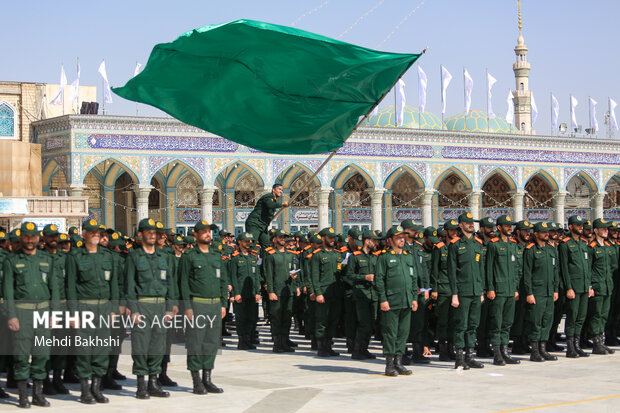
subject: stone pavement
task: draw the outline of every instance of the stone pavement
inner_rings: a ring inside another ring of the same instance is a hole
[[[433,363],[425,366],[409,366],[414,372],[413,376],[383,377],[384,360],[354,361],[347,354],[332,358],[317,358],[307,342],[294,334],[291,338],[302,345],[294,354],[273,354],[268,340],[268,326],[261,326],[261,344],[256,351],[240,351],[236,349],[236,337],[226,337],[227,346],[217,358],[213,381],[225,390],[224,394],[192,395],[191,381],[181,346],[175,348],[168,374],[181,386],[172,390],[170,399],[135,400],[135,377],[131,375],[131,357],[126,355],[121,356],[120,370],[129,377],[122,392],[104,391],[110,399],[110,404],[89,406],[78,403],[79,385],[70,384],[71,395],[47,397],[53,406],[43,410],[50,413],[55,411],[130,412],[207,410],[213,412],[270,412],[281,413],[304,412],[409,412],[425,410],[432,411],[484,412],[513,411],[569,412],[576,411],[620,412],[620,354],[605,356],[591,356],[586,359],[567,359],[562,354],[556,362],[532,363],[527,356],[517,356],[523,362],[516,366],[494,367],[491,359],[482,359],[485,369],[464,371],[453,370],[453,363],[440,362],[433,355]],[[0,411],[16,411],[16,393],[11,389],[12,399],[0,402]],[[337,339],[336,350],[344,352],[343,339]],[[372,353],[380,354],[379,343],[373,342]]]

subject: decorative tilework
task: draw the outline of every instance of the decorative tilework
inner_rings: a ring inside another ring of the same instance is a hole
[[[73,154],[72,167],[72,182],[80,182],[81,174],[81,162],[80,155],[78,154]]]
[[[308,168],[310,171],[315,172],[323,162],[320,160],[305,160],[283,159],[274,159],[266,161],[272,164],[271,168],[268,167],[267,170],[272,169],[272,177],[278,177],[282,172],[290,167],[296,163],[300,163]],[[269,181],[269,175],[268,178]]]
[[[58,165],[59,169],[63,172],[64,176],[68,179],[70,178],[69,171],[69,166],[68,164],[69,160],[69,156],[65,155],[56,156],[50,157],[44,159],[44,163],[42,168],[43,172],[49,164],[53,161]]]
[[[434,164],[432,168],[433,172],[433,178],[436,182],[435,183],[435,187],[441,183],[437,181],[438,177],[448,170],[453,168],[465,175],[468,181],[470,181],[465,184],[471,184],[473,176],[473,165],[464,165],[458,164],[460,165],[448,164]]]
[[[260,177],[261,180],[264,179],[265,173],[265,160],[263,159],[249,158],[243,160],[246,164],[254,168]]]
[[[265,163],[266,175],[266,184],[271,184],[273,181],[273,176],[274,178],[273,172],[273,168],[272,164],[273,160],[269,158],[270,159],[267,159]]]
[[[419,175],[419,177],[423,182],[427,182],[427,169],[425,163],[407,162],[382,162],[382,171],[384,180],[388,178],[393,171],[402,166],[406,166],[410,168]]]
[[[434,154],[433,146],[427,145],[395,144],[378,143],[346,142],[343,147],[338,150],[337,155],[362,156],[400,157],[431,158]]]
[[[372,162],[361,162],[339,161],[333,161],[329,163],[330,175],[333,177],[337,176],[342,170],[345,167],[351,165],[355,165],[361,169],[367,174],[369,175],[372,182],[368,182],[370,186],[375,186],[374,182],[373,177],[375,173],[375,164]]]
[[[219,137],[197,136],[168,136],[146,135],[103,134],[90,134],[87,139],[87,143],[90,148],[97,149],[147,150],[168,151],[195,151],[218,152],[236,152],[240,145]]]
[[[182,158],[163,156],[150,156],[149,159],[149,173],[150,179],[161,168],[167,164],[174,161],[178,161],[183,163],[190,167],[197,174],[202,178],[204,178],[203,172],[205,168],[205,158],[201,157],[182,157]]]
[[[225,168],[228,165],[234,162],[235,162],[236,159],[230,158],[214,158],[213,161],[213,176],[217,177],[221,170]]]
[[[149,174],[149,163],[148,158],[145,156],[140,158],[140,179],[142,183],[150,183]]]
[[[74,147],[77,149],[88,148],[91,146],[89,146],[87,141],[90,135],[90,134],[79,133],[75,133],[74,136]]]
[[[559,177],[560,176],[559,171],[560,168],[553,168],[545,167],[547,168],[535,167],[524,167],[523,169],[524,173],[524,177],[528,177],[525,180],[525,186],[530,178],[534,175],[540,171],[545,172],[549,175],[556,181],[551,184],[559,185],[558,184],[560,180]]]
[[[129,170],[130,175],[136,176],[136,171],[140,171],[139,164],[140,166],[139,157],[137,156],[120,156],[112,157],[104,155],[82,155],[82,161],[81,168],[77,170],[77,177],[74,181],[81,181],[91,169],[100,162],[109,159],[116,161],[120,164],[122,164],[124,168]],[[75,157],[80,155],[74,155],[74,168],[76,167],[75,161]],[[76,176],[76,173],[74,169],[74,179]],[[148,175],[147,177],[144,181],[148,179]],[[148,169],[148,164],[146,166]]]
[[[605,169],[604,172],[603,177],[604,185],[606,186],[610,179],[614,176],[619,173],[619,171],[614,169]],[[601,185],[601,188],[603,188],[603,185]]]
[[[45,151],[55,151],[63,149],[66,147],[66,144],[69,140],[68,134],[63,136],[58,136],[50,137],[46,138],[44,142],[43,147]]]
[[[599,184],[599,170],[595,168],[564,168],[564,180],[567,185],[572,177],[580,172],[587,174],[598,186]]]
[[[480,182],[484,182],[486,177],[496,170],[496,169],[500,169],[513,179],[516,183],[518,180],[518,166],[503,165],[505,166],[493,165],[479,165]]]
[[[208,158],[205,163],[205,174],[206,182],[209,183],[213,183],[213,158]]]

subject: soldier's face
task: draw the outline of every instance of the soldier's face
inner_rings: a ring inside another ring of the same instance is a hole
[[[401,249],[404,247],[405,241],[405,234],[402,234],[394,236],[391,238],[394,249],[395,248]]]
[[[618,231],[616,230],[609,230],[608,233],[608,237],[613,240],[616,240],[618,236]]]
[[[467,222],[463,222],[459,224],[459,226],[463,232],[463,233],[472,234],[473,234],[474,230],[474,224],[472,221],[471,223]]]
[[[592,234],[592,230],[590,229],[583,229],[583,235],[584,237],[589,238]]]
[[[85,244],[91,245],[95,245],[99,244],[100,238],[100,234],[99,230],[95,230],[93,231],[83,231],[82,236],[84,240]]]
[[[157,236],[156,230],[155,229],[151,229],[149,230],[144,230],[139,232],[139,234],[142,244],[149,246],[154,246],[156,242]]]
[[[166,243],[167,237],[165,233],[163,232],[158,232],[157,235],[157,245],[160,246],[164,246]]]
[[[375,240],[368,238],[363,241],[364,243],[364,248],[372,252],[376,250],[376,247]]]
[[[52,249],[56,249],[58,246],[58,235],[52,235],[48,236],[44,236],[43,238],[45,245]]]
[[[456,229],[448,229],[446,230],[445,230],[447,238],[450,239],[452,239],[456,237],[458,233],[458,230]]]
[[[584,228],[583,230],[583,225],[571,224],[569,227],[572,234],[581,235],[583,234]]]
[[[602,239],[607,239],[609,234],[608,228],[596,228],[595,230],[594,228],[594,233],[599,237],[604,238]]]
[[[28,251],[33,251],[37,247],[39,240],[39,236],[37,235],[21,235],[20,238],[21,247],[25,250]]]
[[[173,247],[175,251],[176,254],[178,254],[182,253],[185,249],[185,245],[183,244],[174,244]]]
[[[558,233],[555,231],[550,231],[549,234],[549,238],[554,241],[558,239]]]
[[[335,237],[326,236],[324,237],[323,238],[323,244],[328,248],[333,248],[335,244]]]
[[[512,231],[512,225],[499,225],[497,227],[499,231],[503,236],[507,236],[508,237],[511,235]]]
[[[517,230],[517,238],[521,241],[526,242],[530,241],[532,235],[531,234],[530,230]]]
[[[406,234],[406,241],[412,243],[413,241],[417,236],[417,234],[418,232],[412,229],[409,228],[404,230]]]
[[[109,243],[109,236],[107,232],[102,232],[100,233],[99,244],[102,245],[100,246],[107,247]]]
[[[71,246],[70,242],[62,242],[58,244],[60,249],[64,252],[69,252],[71,248]]]
[[[272,189],[272,193],[277,197],[281,197],[283,193],[283,188],[282,186],[278,186]]]
[[[202,244],[211,245],[212,241],[212,233],[210,228],[204,228],[196,232],[194,232],[194,236],[196,240],[197,243]]]
[[[481,227],[481,231],[484,235],[488,237],[492,237],[494,233],[494,229],[490,227]]]
[[[281,247],[287,246],[286,245],[287,243],[286,238],[285,236],[279,236],[274,238],[276,246]]]
[[[249,250],[251,247],[251,241],[247,240],[239,240],[238,242],[241,249],[245,251]]]

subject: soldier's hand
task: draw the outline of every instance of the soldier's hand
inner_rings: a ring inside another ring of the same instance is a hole
[[[288,207],[289,205],[289,203],[287,202],[283,202],[282,205],[282,207]]]
[[[429,347],[425,346],[424,345],[423,356],[428,356],[426,357],[432,356],[432,352],[430,351]]]
[[[491,300],[494,300],[496,297],[495,291],[488,291],[487,294],[487,298]]]
[[[370,282],[374,282],[374,274],[368,274],[365,276],[365,280]]]
[[[595,293],[593,289],[591,287],[589,290],[588,297],[590,298],[595,296]]]
[[[125,314],[126,316],[130,316],[131,315],[131,311],[130,309],[126,307],[125,310]]]
[[[194,314],[193,309],[186,309],[184,312],[185,317],[189,320],[193,320]]]
[[[316,302],[322,304],[326,303],[325,302],[324,296],[322,295],[317,295],[316,298]]]
[[[454,294],[453,296],[452,294],[451,306],[455,308],[458,308],[460,304],[459,302],[458,295]]]
[[[173,305],[172,314],[173,318],[174,317],[179,313],[179,307],[177,305]]]
[[[173,316],[173,312],[171,311],[166,311],[164,317],[164,321],[166,321],[167,322],[172,320]]]
[[[436,292],[432,292],[431,295],[432,300],[435,300],[435,302],[438,298],[438,293]]]
[[[536,304],[535,296],[533,295],[528,295],[526,299],[527,303],[530,304]]]
[[[554,296],[554,302],[556,302],[559,298],[559,293],[555,292],[553,298]]]
[[[118,309],[118,314],[121,315],[125,314],[126,308],[125,306],[119,306]]]
[[[424,291],[424,300],[427,301],[429,299],[430,293],[428,290],[426,291]]]
[[[305,285],[303,288],[303,293],[306,294],[307,294],[307,288]]]
[[[381,311],[389,311],[390,309],[389,302],[387,301],[385,301],[380,303],[380,307]]]
[[[258,295],[255,295],[255,302],[258,303],[260,302],[260,298],[261,298],[260,294],[256,294]]]
[[[18,318],[15,317],[8,320],[8,327],[11,331],[16,332],[20,330],[20,326]]]
[[[412,308],[411,306],[412,311],[417,311],[418,309],[418,304],[417,300],[413,300],[412,303]]]
[[[519,301],[519,293],[517,292],[515,292],[515,301]]]
[[[221,316],[221,317],[223,320],[226,316],[227,311],[226,307],[222,307]]]
[[[132,313],[131,314],[131,319],[134,324],[135,324],[139,323],[140,319],[140,313],[138,312],[134,312]]]
[[[229,284],[228,287],[228,292],[231,292],[232,290],[232,285]]]
[[[274,293],[269,293],[269,300],[272,301],[277,301],[278,299],[277,295]]]
[[[242,302],[242,298],[240,294],[238,294],[234,296],[234,300],[236,303],[240,303]],[[258,294],[257,297],[259,297]]]
[[[294,279],[293,280],[297,278],[297,273],[289,273],[290,278]]]
[[[316,295],[315,293],[311,293],[309,297],[311,301],[316,301]]]
[[[301,292],[299,288],[297,288],[296,291],[296,295],[298,298],[301,294]]]
[[[567,298],[573,300],[571,299],[575,299],[575,293],[573,289],[569,289],[568,291],[567,289],[566,296]]]

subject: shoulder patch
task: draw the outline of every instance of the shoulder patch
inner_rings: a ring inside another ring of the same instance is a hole
[[[271,255],[275,254],[276,251],[272,248],[273,249],[266,249],[266,253],[267,252]]]
[[[311,245],[308,245],[302,250],[305,251],[311,248]]]
[[[608,241],[604,241],[604,244],[607,246],[611,246],[611,245]]]
[[[535,245],[534,243],[530,243],[526,248],[526,249],[530,249]]]
[[[450,241],[451,244],[458,242],[460,239],[460,237],[456,237],[451,240]]]
[[[499,238],[497,237],[495,237],[491,239],[491,240],[489,241],[494,243],[499,241]]]
[[[300,252],[293,250],[288,249],[287,252],[297,255],[301,254],[300,253]]]
[[[378,256],[381,255],[382,252],[381,251],[377,251],[373,253],[374,256]]]
[[[437,244],[435,244],[435,248],[441,248],[445,246],[444,242],[440,242]]]
[[[239,255],[240,255],[239,251],[234,251],[236,252],[233,252],[232,256],[235,257]]]
[[[596,241],[592,241],[589,245],[590,247],[594,248],[598,245]]]
[[[570,237],[566,237],[561,240],[562,242],[566,242],[570,241],[571,238]]]
[[[310,253],[306,255],[307,260],[308,259],[312,258],[313,254],[314,253]]]
[[[517,240],[516,240],[512,238],[509,239],[509,240],[514,243],[518,243]]]
[[[315,250],[314,249],[313,254],[315,254],[321,251],[321,248],[319,248]]]
[[[358,256],[356,255],[361,255],[362,253],[362,252],[358,250],[358,251],[353,252],[353,255]]]
[[[483,244],[483,242],[480,238],[476,237],[474,237],[474,238],[478,243]]]

